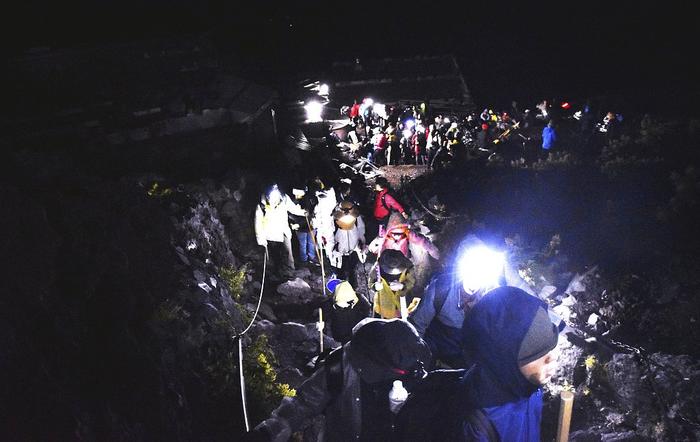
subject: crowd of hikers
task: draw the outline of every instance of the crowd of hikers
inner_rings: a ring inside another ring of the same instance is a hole
[[[538,298],[499,252],[471,233],[463,240],[448,262],[434,266],[442,254],[412,216],[413,210],[401,202],[383,175],[373,179],[371,196],[362,199],[352,178],[343,178],[332,187],[318,176],[291,189],[291,196],[276,184],[265,190],[255,213],[256,242],[268,252],[271,272],[281,279],[293,277],[293,269],[303,265],[325,277],[328,300],[321,308],[325,320],[317,326],[339,344],[319,355],[314,374],[247,435],[247,440],[286,441],[312,417],[323,415],[326,423],[319,440],[420,440],[539,441],[543,386],[556,369],[558,340],[566,325]],[[467,154],[467,149],[488,149],[512,136],[529,138],[535,126],[541,133],[538,148],[545,152],[557,147],[557,121],[566,112],[585,129],[603,134],[613,132],[622,117],[610,113],[596,126],[588,106],[574,113],[566,102],[553,106],[543,101],[532,116],[528,109],[519,114],[516,103],[508,113],[487,110],[455,122],[439,114],[428,123],[424,106],[409,106],[400,114],[357,104],[345,110],[353,125],[345,145],[352,145],[351,153],[362,156],[375,165],[410,163],[435,167],[442,155],[452,162]]]
[[[464,114],[444,114],[431,112],[425,103],[387,105],[375,103],[372,99],[367,98],[350,106],[342,106],[341,114],[348,122],[343,131],[333,132],[334,143],[345,149],[357,158],[364,158],[376,166],[412,164],[438,168],[453,162],[458,162],[481,152],[495,153],[509,149],[516,150],[515,154],[532,161],[544,157],[562,145],[561,129],[565,129],[565,137],[581,145],[587,144],[596,133],[608,138],[616,136],[623,118],[620,113],[595,111],[589,102],[582,103],[576,111],[570,102],[555,100],[544,100],[530,109],[521,110],[517,102],[512,102],[508,109],[497,111],[487,108],[480,112],[471,112]]]

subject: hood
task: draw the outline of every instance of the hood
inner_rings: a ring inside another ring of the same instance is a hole
[[[547,304],[540,300],[515,287],[498,287],[485,294],[484,298],[477,302],[465,319],[462,329],[463,344],[468,354],[473,357],[483,376],[490,379],[501,391],[496,396],[515,398],[529,397],[538,387],[527,380],[520,372],[518,361],[520,347],[533,321],[541,310],[547,311]],[[489,392],[483,392],[480,401],[488,401]]]
[[[350,347],[350,362],[357,370],[362,380],[368,383],[376,383],[399,379],[409,379],[421,372],[424,365],[431,357],[428,347],[411,324],[400,319],[365,318],[354,327]]]

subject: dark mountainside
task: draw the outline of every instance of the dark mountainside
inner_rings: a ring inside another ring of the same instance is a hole
[[[260,142],[249,124],[232,124],[118,144],[96,143],[69,134],[27,142],[16,141],[36,128],[12,125],[19,133],[4,132],[0,205],[3,209],[0,255],[3,259],[0,292],[0,440],[63,440],[188,441],[237,440],[244,430],[239,388],[237,344],[233,338],[251,321],[261,287],[262,255],[253,238],[253,213],[263,188],[275,179],[288,186],[317,174],[337,185],[339,152],[322,149],[306,152],[278,143]],[[567,139],[559,153],[529,166],[506,154],[472,158],[446,172],[430,173],[402,182],[400,171],[388,170],[415,219],[424,219],[442,252],[441,266],[448,264],[455,244],[468,232],[477,232],[505,248],[527,281],[565,318],[597,340],[573,339],[565,350],[559,375],[549,386],[543,426],[546,440],[553,438],[560,389],[575,390],[572,441],[692,441],[700,439],[699,289],[700,121],[676,113],[666,105],[676,101],[692,112],[697,89],[667,90],[691,77],[692,70],[682,68],[683,50],[658,62],[625,87],[626,76],[604,72],[605,61],[622,53],[618,68],[645,55],[644,44],[658,35],[651,31],[645,41],[613,39],[613,55],[586,58],[590,70],[580,71],[578,61],[542,76],[548,53],[517,46],[518,35],[491,30],[488,19],[483,26],[447,39],[466,40],[460,62],[475,73],[470,85],[480,105],[553,96],[615,92],[627,104],[622,136],[586,146]],[[251,424],[255,425],[312,372],[307,362],[318,353],[315,310],[325,298],[319,277],[301,268],[287,284],[266,283],[263,303],[255,326],[242,338]],[[251,24],[236,31],[218,29],[210,34],[220,51],[237,49],[244,74],[272,79],[280,75],[262,59],[279,57],[286,73],[325,65],[313,49],[292,53],[287,50],[315,33],[280,46],[287,11],[279,10],[264,31],[274,31],[270,40],[258,40]],[[567,51],[568,35],[583,33],[603,45],[609,36],[584,27],[563,22],[539,32],[538,40],[552,41],[552,50]],[[340,18],[319,17],[329,38],[317,50],[326,54],[348,36],[332,31]],[[41,89],[22,110],[59,103],[60,92]],[[662,72],[660,87],[648,93],[659,98],[655,106],[635,93]],[[396,44],[392,54],[428,52],[435,47],[424,38],[421,46]],[[499,26],[529,30],[531,21],[515,19],[517,10]],[[178,116],[202,116],[201,109],[178,102]],[[315,418],[299,435],[310,441],[321,423]],[[576,85],[550,85],[548,79],[569,74]],[[135,79],[117,78],[125,91],[136,87]],[[387,47],[366,44],[367,54],[382,54]],[[433,217],[438,208],[428,202],[435,196],[446,208]],[[78,32],[61,44],[84,43]],[[691,44],[675,29],[681,50]],[[107,123],[129,129],[129,118]],[[15,106],[3,110],[3,120],[14,113]],[[212,18],[196,16],[201,28]],[[491,38],[468,39],[486,32]],[[644,16],[656,12],[641,6]],[[140,108],[119,109],[124,115]]]

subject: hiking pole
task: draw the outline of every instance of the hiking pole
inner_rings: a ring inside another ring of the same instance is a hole
[[[305,219],[318,257],[321,266],[322,278],[322,293],[325,297],[326,286],[325,279],[325,274],[323,254],[323,249],[319,246],[311,227],[309,220],[307,215],[305,215]],[[323,351],[323,322],[322,309],[323,308],[319,307],[319,320],[317,323],[317,327],[319,331],[319,339],[320,353],[324,352]]]
[[[556,442],[564,442],[568,441],[573,402],[574,398],[574,394],[569,391],[562,391],[560,397],[560,410],[557,431]]]

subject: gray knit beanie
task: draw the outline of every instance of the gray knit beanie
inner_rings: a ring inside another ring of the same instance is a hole
[[[538,308],[531,324],[520,345],[518,353],[518,365],[522,366],[528,363],[536,360],[545,355],[556,347],[558,339],[558,329],[551,321],[547,312],[544,308]]]

